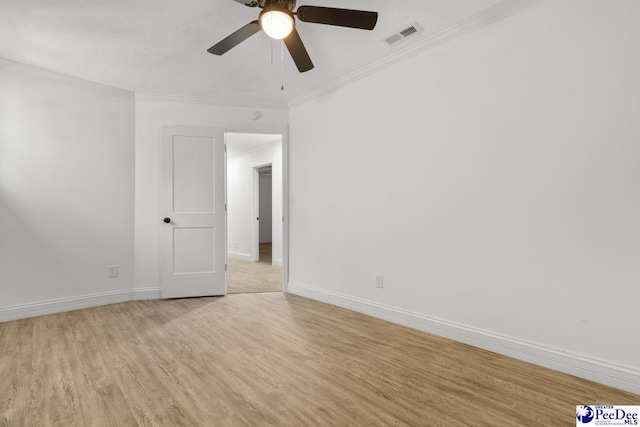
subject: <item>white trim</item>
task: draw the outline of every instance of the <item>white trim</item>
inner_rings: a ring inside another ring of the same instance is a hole
[[[134,300],[146,300],[161,299],[161,289],[158,287],[150,287],[146,288],[134,288],[132,298]]]
[[[99,293],[87,295],[63,298],[5,307],[0,307],[0,322],[8,321],[81,309],[136,300],[148,300],[161,298],[161,289],[149,287],[147,288],[135,288],[131,290],[124,290]]]
[[[259,219],[253,220],[253,218],[259,218],[259,172],[258,170],[261,166],[252,165],[252,191],[251,218],[250,216],[251,224],[251,257],[250,261],[255,262],[259,261]]]
[[[283,265],[283,260],[281,259],[274,259],[272,265],[278,267],[282,267]]]
[[[53,71],[16,62],[0,57],[0,68],[28,75],[39,78],[45,79],[79,88],[132,100],[134,99],[134,93],[126,90],[97,83],[68,75],[57,73]]]
[[[229,251],[227,251],[227,256],[230,258],[238,259],[246,261],[251,261],[251,255],[249,254],[237,252]]]
[[[409,327],[518,359],[638,394],[640,393],[640,371],[635,368],[625,366],[583,355],[571,353],[558,349],[545,346],[498,334],[488,331],[440,319],[339,293],[297,283],[289,282],[288,292],[376,317]]]
[[[290,219],[289,190],[290,190],[289,181],[289,146],[288,127],[287,129],[287,133],[283,134],[282,147],[282,195],[281,193],[282,198],[281,202],[282,206],[283,225],[282,232],[282,284],[283,292],[288,292],[290,252],[289,254]]]
[[[480,28],[484,27],[543,1],[544,0],[511,0],[501,2],[471,17],[432,35],[422,38],[418,41],[378,60],[296,97],[288,102],[289,108],[300,105],[371,75],[400,62],[411,58],[424,51],[428,50]]]
[[[259,99],[230,98],[224,97],[200,96],[172,95],[166,94],[144,93],[137,92],[135,95],[136,102],[152,102],[167,103],[196,104],[222,106],[232,107],[269,108],[287,108],[287,101],[279,101]]]
[[[98,306],[129,301],[133,300],[133,294],[132,290],[121,290],[87,295],[56,299],[0,308],[0,322],[32,317]]]

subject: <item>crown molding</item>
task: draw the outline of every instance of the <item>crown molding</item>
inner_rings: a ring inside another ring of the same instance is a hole
[[[544,1],[545,0],[505,0],[461,22],[435,34],[422,38],[418,42],[408,45],[381,59],[358,69],[341,77],[294,98],[288,102],[289,108],[297,106],[336,90],[412,57],[418,54],[503,19]]]
[[[86,80],[76,77],[59,73],[38,67],[14,61],[0,57],[0,69],[7,70],[68,85],[79,88],[127,99],[133,99],[134,93],[126,90]]]
[[[166,103],[193,104],[231,107],[268,108],[285,109],[289,106],[286,101],[279,101],[259,99],[250,99],[223,97],[201,96],[175,95],[135,92],[135,98],[136,102],[151,102]]]

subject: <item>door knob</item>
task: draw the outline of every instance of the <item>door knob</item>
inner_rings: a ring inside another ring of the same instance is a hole
[[[163,222],[168,224],[169,223],[171,222],[171,219],[167,217],[168,218],[164,218],[163,221]]]

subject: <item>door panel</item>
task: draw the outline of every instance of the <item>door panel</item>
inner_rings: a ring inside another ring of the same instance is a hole
[[[177,136],[173,137],[173,204],[174,212],[204,212],[215,213],[215,138]]]
[[[162,177],[160,200],[160,237],[159,241],[160,277],[163,298],[222,295],[226,293],[226,221],[225,214],[224,133],[221,129],[205,128],[164,127]],[[165,223],[164,218],[169,218],[171,222]]]
[[[173,231],[174,235],[173,242],[174,259],[173,274],[188,273],[210,273],[215,272],[215,228],[211,227],[207,227],[195,228],[196,227],[184,228],[174,227]]]

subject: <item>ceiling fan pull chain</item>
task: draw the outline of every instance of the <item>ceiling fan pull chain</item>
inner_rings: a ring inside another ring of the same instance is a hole
[[[281,40],[281,79],[282,81],[281,90],[284,91],[284,40]]]

